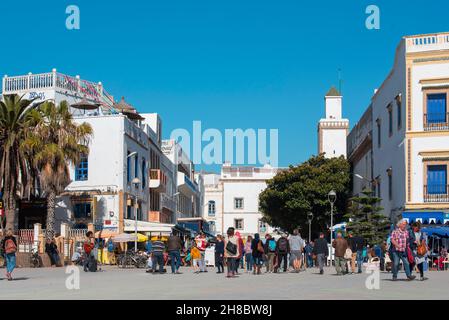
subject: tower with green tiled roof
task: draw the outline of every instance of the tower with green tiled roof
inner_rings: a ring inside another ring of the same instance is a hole
[[[348,134],[349,124],[349,119],[342,119],[342,95],[333,85],[325,95],[325,117],[319,121],[318,128],[318,153],[324,153],[326,157],[338,157],[342,155],[346,157],[346,138]]]

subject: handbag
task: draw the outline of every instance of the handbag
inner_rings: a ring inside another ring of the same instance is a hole
[[[419,246],[418,244],[417,250],[417,254],[422,257],[423,256],[427,253],[427,247],[425,243],[423,242],[421,242]]]
[[[235,255],[237,252],[237,245],[233,243],[230,241],[228,241],[226,245],[226,250],[233,255]]]
[[[344,257],[346,259],[352,259],[352,250],[349,248],[347,248],[345,252]]]
[[[409,263],[410,264],[414,264],[415,262],[415,261],[411,248],[408,246],[406,250],[407,255],[407,259]]]

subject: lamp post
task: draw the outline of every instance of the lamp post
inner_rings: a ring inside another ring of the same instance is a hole
[[[333,241],[333,210],[334,204],[337,198],[336,192],[333,190],[331,190],[328,194],[328,199],[330,203],[331,207],[331,211],[330,230],[330,246],[331,244],[330,251],[331,251],[330,258],[330,264],[332,267],[333,261],[332,243]]]
[[[134,209],[135,227],[135,246],[134,251],[137,252],[137,238],[138,240],[137,233],[138,222],[137,215],[138,204],[137,194],[135,197]],[[139,177],[138,179],[137,177],[132,180],[132,184],[135,186],[136,190],[140,184],[141,183]]]
[[[309,225],[309,244],[311,241],[311,224],[314,216],[312,212],[309,212],[307,216]]]

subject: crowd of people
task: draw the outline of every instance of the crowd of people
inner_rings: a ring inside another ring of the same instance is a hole
[[[320,274],[324,274],[324,268],[329,262],[330,246],[322,231],[317,239],[307,242],[301,236],[297,228],[289,235],[282,235],[276,239],[268,233],[263,238],[259,234],[249,235],[244,239],[238,231],[231,227],[227,231],[226,235],[218,235],[214,238],[208,238],[201,231],[193,240],[185,241],[173,233],[164,242],[160,236],[146,244],[145,253],[148,257],[148,268],[146,272],[162,274],[166,272],[165,266],[170,265],[172,274],[181,274],[180,266],[190,266],[196,274],[207,272],[205,256],[209,247],[213,246],[217,274],[226,273],[226,277],[231,278],[237,277],[241,269],[253,274],[290,272],[297,273],[313,267],[318,268]],[[417,278],[412,274],[416,270],[420,280],[425,280],[424,267],[429,251],[420,223],[408,224],[406,220],[401,220],[390,231],[388,238],[382,243],[371,246],[364,238],[350,231],[345,236],[339,231],[331,245],[333,249],[335,268],[337,275],[362,273],[363,263],[377,263],[381,271],[392,271],[392,279],[397,280],[401,262],[407,281]],[[84,271],[97,271],[96,242],[93,232],[89,231],[81,248],[74,253],[72,262],[83,266]],[[0,243],[0,249],[5,262],[7,279],[11,280],[16,263],[17,241],[10,229]],[[49,256],[52,266],[61,265],[57,245],[54,238],[46,240],[45,251]],[[111,241],[107,245],[112,256],[114,248]]]

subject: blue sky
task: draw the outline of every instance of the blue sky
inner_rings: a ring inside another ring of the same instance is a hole
[[[175,128],[192,129],[192,120],[201,120],[203,128],[215,128],[222,130],[229,128],[279,129],[279,166],[300,163],[317,152],[317,122],[324,112],[323,96],[331,85],[338,85],[337,69],[342,68],[344,104],[343,114],[354,124],[367,106],[375,88],[379,87],[391,68],[396,47],[402,35],[449,31],[448,15],[449,1],[343,1],[253,0],[89,1],[82,0],[64,1],[0,1],[0,19],[2,27],[2,46],[0,58],[0,74],[15,75],[19,74],[47,72],[54,68],[63,73],[80,76],[91,81],[102,81],[106,89],[118,99],[123,95],[142,112],[159,112],[162,117],[165,138]],[[81,13],[81,30],[67,30],[65,26],[65,8],[71,4],[79,5]],[[366,30],[365,25],[365,8],[371,4],[378,5],[381,15],[380,30]],[[217,169],[217,166],[206,166],[205,169]]]

